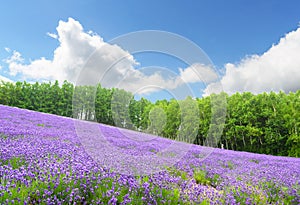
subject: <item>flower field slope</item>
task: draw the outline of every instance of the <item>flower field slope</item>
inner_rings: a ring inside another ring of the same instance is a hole
[[[271,156],[209,148],[177,142],[151,135],[117,128],[101,124],[82,121],[0,105],[0,204],[300,204],[300,159],[296,158]]]

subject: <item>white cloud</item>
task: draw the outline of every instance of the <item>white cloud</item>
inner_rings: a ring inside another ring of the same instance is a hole
[[[21,54],[15,51],[13,55],[5,61],[9,64],[9,71],[11,75],[15,75],[19,73],[26,79],[45,80],[60,80],[58,81],[68,80],[75,83],[79,73],[89,56],[96,50],[98,50],[100,59],[93,63],[97,64],[98,68],[104,67],[116,59],[121,55],[127,52],[116,46],[105,43],[101,37],[97,35],[92,35],[85,33],[80,23],[69,17],[68,22],[60,21],[57,29],[57,35],[48,34],[49,36],[54,37],[59,41],[60,45],[54,51],[53,59],[48,59],[42,58],[31,61],[29,64],[24,64],[21,58]],[[127,59],[126,66],[130,66],[135,63],[130,55]]]
[[[54,39],[57,39],[58,38],[57,34],[48,32],[46,34],[50,37]]]
[[[13,55],[3,61],[6,62],[7,64],[16,63],[22,63],[24,59],[22,57],[20,53],[16,51],[13,51]]]
[[[9,53],[11,50],[11,49],[7,47],[3,48],[5,49],[5,51]]]
[[[211,83],[204,89],[203,94],[204,97],[209,96],[214,93],[218,93],[216,94],[223,92],[224,90],[222,85],[221,82],[214,82],[212,83]]]
[[[32,61],[28,64],[25,64],[20,52],[14,51],[12,56],[5,61],[9,66],[9,73],[14,76],[20,74],[27,80],[58,80],[61,82],[65,80],[80,84],[88,84],[101,82],[104,87],[116,87],[123,88],[129,91],[136,93],[154,92],[160,89],[174,89],[185,83],[193,83],[199,81],[199,76],[205,80],[212,81],[215,76],[208,67],[199,64],[195,64],[185,69],[180,69],[180,74],[167,78],[161,73],[157,71],[150,74],[146,74],[134,68],[138,64],[132,55],[117,45],[112,45],[106,42],[98,35],[92,31],[85,32],[81,24],[70,17],[67,22],[60,21],[56,29],[57,34],[47,33],[47,35],[59,41],[59,45],[54,52],[53,59],[40,58]],[[192,72],[196,72],[196,77]]]
[[[209,66],[197,63],[194,64],[190,66],[185,69],[179,69],[180,75],[180,77],[185,81],[183,82],[190,83],[201,82],[210,83],[216,81],[218,78],[218,76],[216,72]]]
[[[260,56],[254,55],[246,58],[236,65],[229,63],[225,65],[226,72],[221,81],[224,91],[230,94],[237,92],[249,91],[253,93],[257,93],[273,91],[279,91],[281,90],[286,92],[299,90],[300,88],[300,27],[298,29],[287,34],[285,37],[281,38],[277,45],[273,45],[270,49]],[[206,88],[205,93],[209,93],[208,90],[213,90],[214,84],[211,84]]]

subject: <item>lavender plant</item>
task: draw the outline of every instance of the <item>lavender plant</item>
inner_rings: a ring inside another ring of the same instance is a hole
[[[204,204],[300,204],[300,158],[280,157],[216,149],[208,156],[205,155],[205,147],[181,143],[180,146],[172,146],[173,141],[131,131],[121,131],[117,128],[89,122],[77,121],[73,119],[4,106],[0,106],[0,204],[7,204]],[[134,167],[140,169],[150,169],[151,172],[124,172],[127,167],[132,171]],[[175,160],[179,149],[183,149],[187,152],[179,158]],[[150,163],[156,163],[158,170],[152,168]],[[82,129],[76,129],[75,123],[79,123]],[[163,162],[167,160],[175,162],[171,165]],[[139,159],[149,159],[149,161],[139,161]],[[97,129],[102,132],[96,132],[92,129]],[[172,148],[164,152],[168,146]],[[98,142],[93,144],[88,142]]]

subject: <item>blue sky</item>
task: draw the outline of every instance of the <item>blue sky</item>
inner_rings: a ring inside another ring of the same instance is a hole
[[[83,32],[93,31],[95,35],[100,36],[105,43],[117,37],[131,32],[143,30],[160,30],[174,33],[184,37],[198,45],[209,57],[217,70],[221,75],[219,79],[225,91],[232,93],[239,91],[249,91],[255,93],[274,90],[294,91],[300,88],[298,76],[292,75],[300,69],[299,61],[297,61],[300,32],[299,28],[300,16],[299,11],[300,1],[241,1],[237,0],[223,1],[160,1],[156,0],[150,1],[95,1],[91,0],[79,1],[17,1],[11,0],[1,4],[0,23],[1,27],[0,38],[0,75],[13,80],[26,80],[33,81],[42,79],[47,81],[47,76],[55,77],[55,75],[42,74],[47,72],[46,68],[38,75],[30,75],[21,69],[32,69],[29,65],[43,57],[51,63],[55,56],[54,51],[61,46],[61,42],[46,33],[57,34],[58,21],[67,22],[71,18],[83,27]],[[141,66],[149,66],[154,65],[166,67],[179,74],[178,68],[186,69],[190,66],[179,60],[148,53],[144,55],[132,55]],[[203,91],[210,85],[187,80],[197,96],[203,95],[199,90],[199,85]],[[296,79],[286,87],[284,80],[290,77],[287,73]],[[284,66],[278,67],[283,62],[291,63],[292,70],[287,70]],[[15,51],[22,56],[23,62],[12,58]],[[278,56],[282,59],[271,69],[273,65],[269,63],[273,58],[278,60]],[[256,73],[266,75],[258,77],[258,83],[252,83]],[[18,65],[17,68],[9,68],[15,66],[12,62]],[[172,85],[165,89],[173,89]],[[274,85],[274,80],[280,82]],[[214,84],[209,86],[213,90]],[[289,53],[289,57],[283,55]],[[39,62],[41,67],[43,62]],[[54,63],[50,65],[58,65]]]

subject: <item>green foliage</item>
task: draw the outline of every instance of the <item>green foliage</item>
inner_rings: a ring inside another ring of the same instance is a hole
[[[214,173],[212,180],[211,178],[212,185],[216,187],[220,182],[221,181],[220,176],[221,175],[215,174]]]
[[[251,159],[250,162],[255,162],[253,163],[259,164],[259,160],[257,159]]]
[[[0,134],[0,138],[4,139],[5,141],[8,137],[8,136],[1,133]]]
[[[166,168],[170,174],[175,176],[178,177],[179,177],[183,180],[187,180],[188,178],[188,173],[184,171],[178,169],[174,167],[168,167]]]
[[[160,135],[161,134],[164,127],[166,123],[166,115],[163,108],[162,108],[158,106],[154,106],[150,111],[149,116],[150,122],[150,126],[148,128],[148,132],[150,132],[154,134]]]
[[[179,201],[180,195],[180,190],[177,188],[176,188],[173,190],[174,194],[173,192],[173,196],[172,200],[177,201]]]
[[[11,158],[7,160],[0,160],[0,164],[3,165],[7,165],[12,167],[12,169],[17,169],[23,166],[26,167],[26,160],[22,157],[15,157]]]
[[[194,172],[193,176],[196,182],[196,183],[204,185],[209,185],[211,184],[211,180],[207,177],[207,172],[205,170],[199,169],[198,168],[194,170]]]
[[[289,137],[287,141],[287,145],[291,148],[288,150],[288,154],[289,156],[300,157],[300,135],[293,134],[290,136]]]
[[[233,168],[234,170],[234,163],[233,165],[232,161],[228,161],[227,163],[227,167],[232,170]]]
[[[133,123],[131,122],[129,110],[130,103],[133,98],[133,96],[130,92],[124,91],[126,90],[113,89],[113,92],[111,100],[111,107],[112,117],[115,125],[119,127],[127,128],[132,129],[133,127]]]
[[[203,200],[200,204],[201,205],[210,205],[210,204],[207,200]]]

